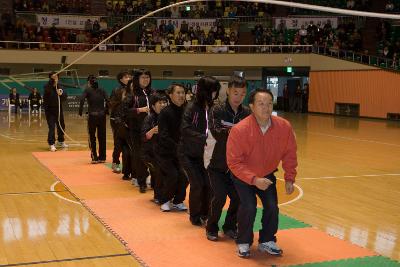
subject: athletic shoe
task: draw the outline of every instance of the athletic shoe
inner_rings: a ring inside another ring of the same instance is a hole
[[[206,236],[208,240],[213,241],[217,241],[218,239],[218,233],[216,232],[212,232],[206,231]]]
[[[167,203],[162,204],[160,208],[162,212],[169,212],[171,209],[170,205],[170,201],[165,202]]]
[[[68,148],[69,146],[64,142],[57,142],[57,146],[63,148]]]
[[[236,240],[238,238],[238,234],[237,231],[231,230],[227,230],[225,231],[224,229],[224,235],[225,235],[232,239]]]
[[[96,164],[100,162],[97,160],[93,160],[92,159],[91,164]]]
[[[174,204],[172,205],[173,209],[174,209],[178,211],[187,211],[187,208],[183,202],[178,204]]]
[[[160,205],[160,203],[158,199],[154,198],[150,200],[152,201],[152,202],[158,205]]]
[[[105,160],[98,160],[98,163],[105,163]]]
[[[147,189],[147,186],[140,186],[139,188],[139,192],[142,193],[146,193]]]
[[[123,175],[122,179],[125,180],[131,180],[131,178],[129,176],[125,175]]]
[[[50,150],[51,152],[55,152],[57,150],[54,144],[52,145],[50,145]]]
[[[237,245],[238,249],[238,256],[243,258],[247,258],[250,257],[250,248],[249,244],[239,244]]]
[[[274,241],[271,241],[267,242],[259,243],[258,248],[259,251],[262,252],[266,252],[272,255],[280,255],[283,253],[282,249],[279,248]]]
[[[119,165],[120,164],[112,163],[112,169],[114,173],[121,173],[121,169]]]
[[[132,178],[131,181],[132,185],[137,186],[135,187],[139,187],[139,186],[138,182],[136,178]]]

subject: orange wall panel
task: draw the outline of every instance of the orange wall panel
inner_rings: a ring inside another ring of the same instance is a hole
[[[360,116],[382,118],[386,118],[388,113],[400,113],[400,74],[382,70],[365,70],[356,71],[319,71],[310,72],[310,87],[309,112],[334,113],[335,105],[336,102],[349,103],[358,103],[360,106]]]

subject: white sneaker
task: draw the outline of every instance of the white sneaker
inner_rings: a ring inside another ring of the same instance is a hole
[[[171,209],[170,205],[170,201],[167,202],[163,204],[162,204],[160,208],[162,212],[169,212]]]
[[[64,142],[59,142],[58,141],[57,146],[63,148],[68,148],[69,146]]]
[[[238,251],[238,256],[243,258],[247,258],[250,257],[250,248],[249,244],[245,243],[243,244],[239,244],[237,245]]]
[[[268,242],[260,243],[258,246],[258,250],[261,252],[266,252],[272,255],[280,255],[283,253],[282,249],[279,248],[274,241],[270,241]]]
[[[183,202],[178,204],[173,204],[172,208],[173,206],[173,210],[174,209],[178,211],[186,211],[187,209],[187,208]]]
[[[57,150],[54,144],[52,145],[50,145],[50,150],[51,152],[55,152]]]
[[[132,178],[131,181],[132,185],[136,186],[134,187],[139,187],[139,186],[138,182],[136,178]]]

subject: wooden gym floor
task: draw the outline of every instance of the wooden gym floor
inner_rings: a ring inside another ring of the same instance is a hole
[[[315,227],[332,235],[396,260],[400,260],[400,204],[400,122],[337,117],[325,115],[279,114],[291,121],[297,135],[299,164],[297,183],[301,191],[297,198],[280,207],[281,212]],[[47,125],[45,119],[25,114],[8,116],[8,112],[0,112],[0,179],[0,265],[85,266],[135,266],[140,264],[128,252],[120,241],[116,238],[83,206],[74,202],[74,198],[60,183],[55,187],[56,178],[32,156],[32,152],[47,151]],[[68,150],[87,150],[86,121],[74,114],[66,114],[67,133],[79,143],[70,142],[71,146]],[[107,141],[108,149],[112,149],[112,140],[110,128],[108,127]]]

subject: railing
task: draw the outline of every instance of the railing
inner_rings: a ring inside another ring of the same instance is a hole
[[[377,56],[364,54],[351,51],[344,50],[326,47],[313,47],[313,52],[322,55],[329,56],[345,60],[354,62],[373,66],[381,68],[389,69],[394,70],[400,70],[399,61],[388,58],[381,57]]]
[[[225,44],[217,45],[170,45],[167,47],[163,47],[159,45],[124,44],[103,44],[96,51],[111,52],[169,52],[216,53],[312,53],[312,45],[223,45]],[[86,51],[91,49],[97,44],[77,43],[58,43],[36,42],[0,41],[0,48],[9,49],[20,49],[50,51]]]

